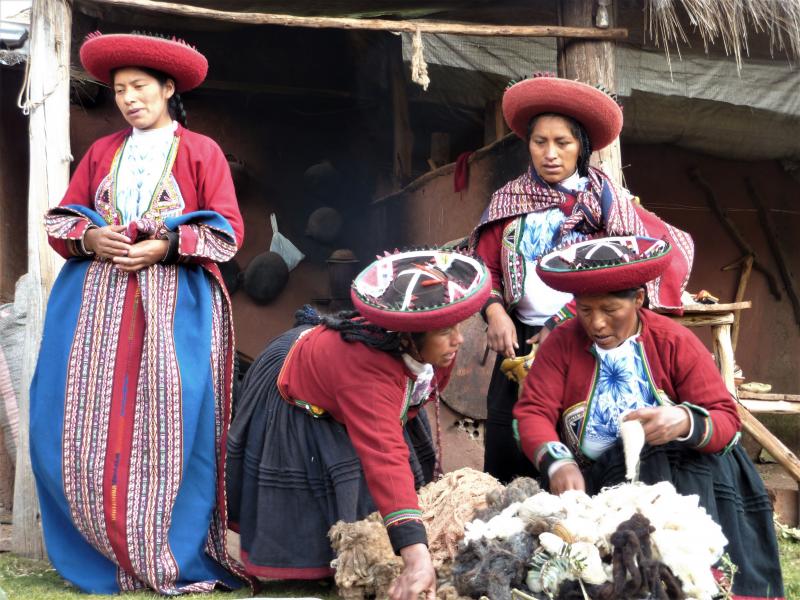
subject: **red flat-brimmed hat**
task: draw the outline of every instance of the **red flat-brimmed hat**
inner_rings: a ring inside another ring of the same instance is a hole
[[[370,322],[387,330],[403,332],[421,332],[450,327],[468,318],[480,310],[488,298],[491,286],[491,280],[484,265],[475,258],[455,251],[434,249],[399,252],[379,257],[356,277],[351,287],[351,298],[357,311]]]
[[[96,32],[88,35],[80,49],[80,60],[85,69],[96,79],[111,86],[111,71],[123,67],[145,67],[157,70],[165,73],[175,80],[176,92],[184,92],[199,86],[205,78],[208,70],[208,60],[197,50],[182,40],[175,38],[170,39],[138,34],[103,34]]]
[[[553,289],[578,295],[594,295],[637,288],[658,277],[666,270],[672,260],[672,246],[664,240],[640,236],[621,236],[601,238],[580,242],[552,252],[541,258],[537,267],[537,273],[544,282]]]
[[[532,118],[538,114],[547,113],[563,114],[573,118],[583,125],[592,145],[592,150],[599,150],[611,144],[619,135],[622,128],[623,118],[621,107],[608,93],[584,83],[560,78],[547,74],[537,74],[530,78],[517,83],[505,90],[502,105],[505,119],[512,131],[522,139],[527,139],[527,129]]]

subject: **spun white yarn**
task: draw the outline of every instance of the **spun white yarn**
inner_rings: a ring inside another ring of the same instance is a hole
[[[427,64],[424,58],[423,51],[423,43],[420,29],[416,29],[412,39],[412,56],[411,61],[412,73],[411,77],[413,82],[419,84],[426,92],[430,83],[430,79],[428,75]]]

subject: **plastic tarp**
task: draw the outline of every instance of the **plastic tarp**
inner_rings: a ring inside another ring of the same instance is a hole
[[[797,92],[800,74],[777,56],[773,61],[745,60],[739,72],[733,58],[684,53],[681,59],[673,52],[670,65],[664,53],[618,46],[616,50],[617,92],[626,112],[623,137],[626,141],[646,143],[670,143],[715,155],[748,160],[765,159],[800,160],[800,96]],[[435,101],[480,109],[489,101],[499,98],[506,84],[537,71],[556,71],[556,41],[550,38],[511,38],[423,34],[423,51],[431,76],[431,84],[427,93]],[[411,34],[403,34],[404,61],[411,59]]]

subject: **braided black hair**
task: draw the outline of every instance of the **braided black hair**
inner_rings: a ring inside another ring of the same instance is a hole
[[[372,348],[398,356],[409,350],[409,343],[413,344],[417,349],[421,348],[425,333],[405,333],[389,331],[367,322],[357,311],[342,311],[329,315],[322,315],[309,305],[305,305],[295,313],[295,326],[308,325],[322,325],[329,329],[339,332],[342,339],[348,342],[357,342],[362,343]]]
[[[181,96],[176,90],[168,101],[168,109],[170,116],[184,127],[187,127],[188,120],[186,111]],[[168,74],[156,69],[142,66],[131,66],[134,68],[143,71],[157,80],[162,87],[165,86],[168,80],[172,80],[174,85],[175,81],[174,78]],[[111,71],[111,80],[113,81],[116,72],[125,67],[120,67]]]
[[[187,114],[181,97],[179,93],[175,92],[169,101],[168,109],[172,117],[184,127],[187,127]]]
[[[589,172],[589,163],[592,151],[592,146],[586,130],[580,122],[569,116],[559,113],[550,112],[538,114],[531,118],[528,125],[526,141],[529,142],[537,121],[541,117],[559,117],[565,120],[569,125],[570,131],[575,138],[579,142],[580,148],[579,155],[577,161],[577,168],[578,174],[582,177],[587,177]]]

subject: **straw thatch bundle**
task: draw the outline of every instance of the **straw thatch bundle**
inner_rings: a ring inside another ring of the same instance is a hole
[[[727,54],[733,54],[740,69],[743,54],[748,54],[748,30],[769,34],[772,49],[782,51],[793,57],[800,55],[800,1],[796,0],[644,0],[647,17],[647,32],[656,44],[664,47],[669,61],[669,46],[674,45],[680,57],[679,42],[687,43],[688,39],[681,22],[681,10],[701,37],[707,50],[709,45],[721,40]]]

